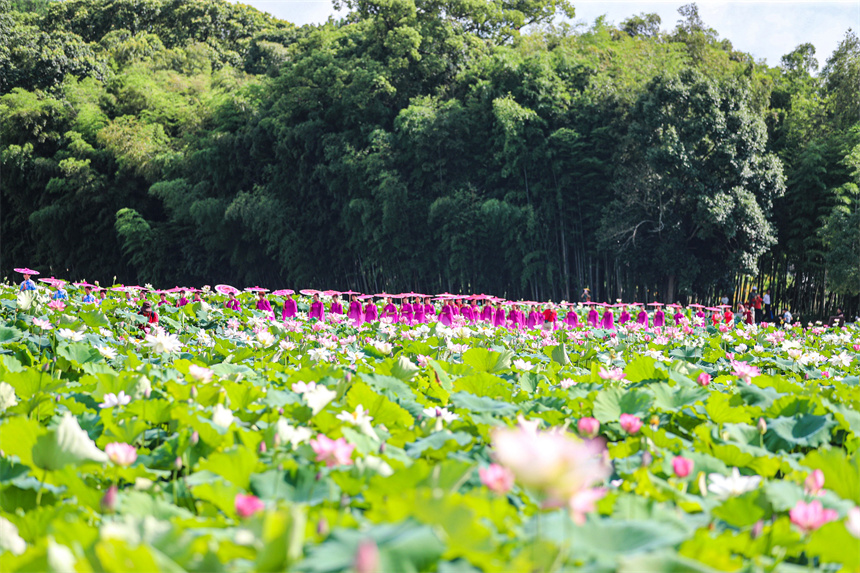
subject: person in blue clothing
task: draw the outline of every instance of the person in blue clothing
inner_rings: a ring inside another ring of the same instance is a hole
[[[92,286],[84,286],[85,294],[81,301],[86,304],[98,304],[96,297],[92,293]]]
[[[34,282],[31,278],[29,274],[24,274],[24,279],[20,286],[20,291],[36,291],[36,286]]]
[[[63,284],[61,283],[56,283],[56,292],[52,296],[52,300],[68,300],[68,296]]]

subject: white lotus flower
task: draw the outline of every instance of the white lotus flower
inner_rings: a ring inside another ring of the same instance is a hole
[[[298,381],[300,382],[293,383],[291,387],[292,391],[299,394],[303,394],[307,392],[313,391],[316,387],[316,382],[310,382]]]
[[[279,344],[280,349],[285,350],[283,351],[288,351],[292,350],[296,348],[296,343],[290,340],[282,340]]]
[[[345,350],[345,355],[348,361],[354,364],[361,360],[365,357],[365,354],[359,351],[355,352],[349,350]]]
[[[226,429],[230,427],[233,422],[234,417],[230,409],[219,403],[214,405],[212,412],[212,422],[216,425]]]
[[[14,555],[20,555],[25,552],[27,545],[25,541],[19,536],[17,527],[5,518],[0,515],[0,550],[10,552]]]
[[[0,413],[18,404],[14,389],[11,385],[5,382],[0,382]]]
[[[312,348],[308,350],[308,356],[313,360],[317,362],[325,362],[330,361],[332,355],[329,351],[324,348]]]
[[[125,395],[124,391],[120,391],[119,394],[108,393],[104,395],[104,402],[98,405],[101,409],[117,406],[124,406],[128,404],[131,400],[130,396]]]
[[[110,360],[117,358],[117,352],[114,348],[107,346],[97,346],[96,348],[103,357]]]
[[[280,441],[283,443],[289,442],[294,448],[303,443],[307,442],[313,435],[311,429],[304,427],[296,427],[292,426],[283,418],[279,418],[276,424],[276,433]]]
[[[849,355],[844,350],[839,354],[833,354],[828,361],[835,366],[839,366],[843,368],[848,368],[851,364],[853,360],[853,357]]]
[[[449,411],[447,408],[442,407],[442,408],[437,407],[435,408],[427,408],[422,411],[426,416],[443,420],[445,422],[451,422],[459,419],[459,415]]]
[[[33,318],[33,324],[37,326],[43,330],[49,330],[53,328],[52,324],[49,320],[38,318]]]
[[[727,477],[720,474],[711,473],[709,476],[710,483],[707,489],[712,493],[721,498],[725,498],[737,496],[757,488],[761,480],[761,476],[741,476],[737,468],[732,468],[732,475]]]
[[[311,390],[304,393],[303,396],[307,405],[311,407],[313,415],[317,414],[324,409],[326,405],[330,402],[337,396],[336,392],[328,389],[327,387],[320,385]]]
[[[535,365],[526,361],[521,359],[517,359],[512,362],[512,365],[518,370],[527,372],[533,369]]]
[[[52,538],[48,539],[47,559],[50,571],[62,573],[75,571],[76,559],[73,552],[67,546],[56,543]]]
[[[845,527],[855,538],[860,538],[860,507],[853,507],[848,512]]]
[[[275,343],[276,337],[271,333],[267,330],[262,330],[259,332],[257,332],[256,336],[257,340],[263,347],[267,347],[271,346]]]
[[[171,353],[179,350],[183,345],[176,336],[159,330],[155,335],[149,334],[146,335],[146,345],[153,351],[159,353]]]
[[[58,336],[65,339],[70,340],[77,342],[84,340],[84,334],[67,328],[62,329],[58,329],[57,332]]]
[[[394,471],[389,464],[380,458],[372,455],[368,455],[356,460],[356,466],[360,471],[371,470],[379,474],[383,477],[388,477],[393,475]]]
[[[196,380],[206,383],[210,382],[214,373],[211,369],[193,364],[189,366],[188,371],[189,375]]]
[[[375,348],[379,352],[384,355],[390,354],[393,350],[393,346],[389,343],[376,340],[371,341],[371,346]]]
[[[368,411],[364,409],[364,405],[359,404],[353,412],[343,411],[335,417],[338,419],[352,425],[359,426],[365,423],[373,420],[373,417],[368,415]]]

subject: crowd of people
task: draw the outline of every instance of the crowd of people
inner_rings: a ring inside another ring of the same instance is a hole
[[[635,324],[642,328],[697,325],[714,327],[764,323],[793,324],[799,320],[787,308],[774,316],[770,290],[760,294],[753,287],[748,298],[733,310],[726,296],[713,308],[701,304],[625,303],[595,303],[587,287],[582,293],[579,304],[562,302],[512,301],[486,294],[467,295],[451,294],[428,295],[414,292],[396,294],[380,293],[371,295],[350,291],[332,291],[302,290],[297,294],[310,297],[307,306],[307,318],[324,321],[327,315],[336,315],[357,325],[383,321],[419,324],[437,321],[449,327],[458,316],[463,321],[513,329],[549,329],[586,327],[613,330],[619,325]],[[164,305],[181,307],[190,303],[219,304],[235,312],[241,312],[244,306],[285,321],[296,317],[300,313],[295,291],[288,289],[272,291],[258,286],[241,290],[226,284],[200,289],[183,287],[161,290],[138,286],[115,286],[104,288],[84,281],[72,283],[81,304],[97,305],[107,298],[119,298],[138,308],[138,313],[145,318],[143,328],[159,323],[158,308]],[[51,300],[63,303],[70,300],[66,281],[52,277],[39,279],[51,291]],[[14,269],[23,275],[19,291],[34,291],[39,288],[33,278],[39,272],[26,268]],[[840,308],[830,319],[827,325],[844,325],[846,319]],[[274,306],[268,295],[278,301]]]

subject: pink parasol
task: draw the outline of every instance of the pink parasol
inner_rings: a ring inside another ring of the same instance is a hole
[[[37,271],[24,267],[22,268],[14,268],[13,270],[16,272],[27,275],[31,275],[35,276],[41,274]]]
[[[666,306],[662,303],[656,302],[651,302],[653,303],[648,303],[648,306]]]
[[[240,290],[232,286],[224,284],[220,284],[213,287],[216,291],[222,294],[228,295],[239,294]]]
[[[39,279],[39,281],[50,285],[55,287],[59,287],[64,285],[66,281],[52,277],[46,278]]]
[[[355,291],[350,290],[346,291],[343,291],[339,294],[348,295],[355,295],[360,294],[362,293]]]
[[[296,293],[295,292],[295,291],[291,289],[280,289],[270,293],[274,296],[288,296]]]
[[[327,291],[323,291],[322,295],[323,294],[327,296],[333,296],[343,294],[339,291],[333,290],[325,290]]]
[[[248,287],[244,289],[246,292],[250,292],[257,293],[261,292],[266,293],[264,292],[269,292],[269,289],[257,286],[253,286],[255,287]]]
[[[75,287],[83,288],[88,287],[93,288],[97,288],[97,285],[92,284],[84,281],[85,282],[79,282],[73,283]]]
[[[312,296],[315,294],[321,294],[321,291],[320,291],[313,289],[303,289],[299,291],[299,292],[304,295],[308,296]]]

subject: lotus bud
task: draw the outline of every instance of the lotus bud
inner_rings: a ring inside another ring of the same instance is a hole
[[[279,415],[283,415],[284,413],[284,411],[282,407],[278,409],[278,411]]]
[[[182,469],[183,465],[182,459],[180,457],[176,457],[175,461],[174,462],[174,467],[176,471],[178,471]]]
[[[758,520],[753,526],[751,530],[751,538],[754,540],[761,536],[763,531],[764,523],[762,520]]]
[[[348,371],[344,373],[344,378],[347,383],[351,382],[352,377],[352,373]]]
[[[328,535],[330,528],[328,523],[325,517],[321,517],[318,522],[316,528],[317,534],[324,537]]]
[[[190,395],[191,399],[196,399],[198,396],[198,391],[196,385],[193,385],[190,390]]]
[[[152,391],[151,387],[147,387],[144,391],[144,396],[146,399],[150,399]]]
[[[281,439],[279,434],[275,433],[273,437],[273,445],[276,449],[277,448],[281,445]]]
[[[767,425],[764,419],[760,417],[757,426],[760,433],[760,434],[764,435],[767,431]]]
[[[199,442],[199,434],[196,430],[192,432],[191,436],[190,443],[192,446],[196,446]]]
[[[101,500],[101,507],[105,513],[112,513],[115,509],[118,496],[118,489],[116,485],[111,485],[105,493]]]
[[[261,441],[259,447],[259,453],[266,453],[267,449],[265,441]]]
[[[646,468],[650,466],[653,461],[653,457],[649,452],[645,451],[642,455],[642,466]]]
[[[384,454],[385,450],[385,446],[386,444],[384,442],[380,444],[379,451],[380,454]]]
[[[353,565],[356,573],[375,573],[379,571],[380,563],[379,551],[375,541],[368,539],[361,542],[357,549]]]
[[[702,372],[697,378],[697,384],[703,387],[705,387],[709,385],[711,381],[711,377],[708,373]]]
[[[317,474],[315,476],[315,481],[320,481],[322,477],[322,472],[317,472]]]

